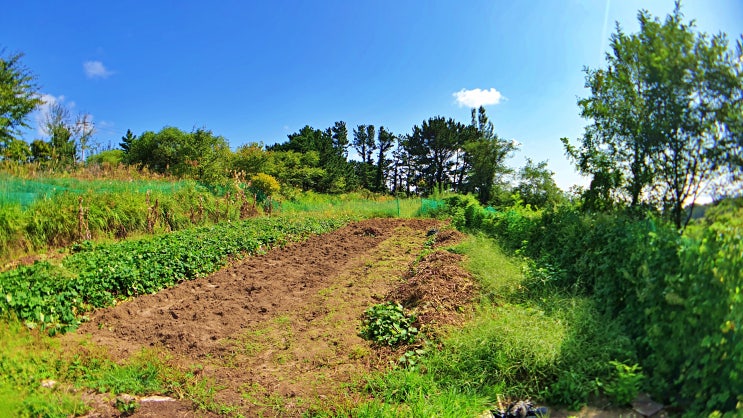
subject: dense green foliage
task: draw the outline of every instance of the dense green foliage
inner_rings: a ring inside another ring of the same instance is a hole
[[[127,138],[122,139],[127,146],[123,159],[127,163],[146,167],[154,172],[188,178],[198,179],[208,183],[220,184],[225,182],[228,177],[228,166],[230,151],[226,139],[205,129],[196,129],[189,133],[174,127],[165,127],[156,133],[149,131],[142,133],[139,137]]]
[[[693,23],[685,23],[677,1],[675,11],[662,22],[645,11],[638,13],[640,33],[626,35],[618,26],[611,38],[611,53],[607,54],[607,69],[586,69],[586,87],[590,88],[591,95],[579,101],[582,116],[592,121],[576,149],[563,139],[569,155],[576,161],[578,169],[593,178],[588,199],[589,206],[600,208],[615,199],[627,201],[632,208],[645,204],[665,211],[679,230],[690,220],[684,206],[702,194],[706,183],[732,173],[740,174],[741,163],[740,144],[743,84],[743,44],[738,42],[737,52],[729,51],[727,38],[723,34],[712,36],[695,32]]]
[[[557,289],[590,297],[601,316],[618,320],[625,334],[634,341],[634,348],[646,377],[645,388],[659,398],[685,408],[690,415],[717,410],[730,412],[743,405],[743,343],[741,333],[743,305],[743,246],[741,226],[717,222],[687,237],[681,237],[674,226],[651,218],[640,220],[619,213],[612,215],[585,215],[568,206],[542,213],[518,211],[498,212],[484,210],[472,199],[455,197],[449,199],[446,211],[454,217],[454,223],[464,228],[474,228],[487,232],[512,248],[537,260],[538,268],[548,273],[542,282]]]
[[[565,200],[565,196],[558,187],[553,177],[554,173],[547,168],[547,161],[536,163],[527,157],[525,166],[520,169],[519,174],[519,181],[515,188],[519,200],[525,205],[529,205],[534,208],[552,208]]]
[[[26,118],[41,102],[38,93],[38,87],[35,83],[36,77],[20,62],[24,54],[16,53],[5,56],[5,51],[0,49],[0,154],[5,158],[18,159],[19,155],[13,150],[19,148],[20,144],[14,141],[14,137],[20,128],[27,127]]]
[[[44,262],[0,273],[0,315],[13,315],[29,324],[39,324],[54,330],[67,330],[76,326],[84,312],[94,307],[106,306],[118,299],[154,292],[163,288],[213,272],[222,267],[230,256],[235,257],[262,251],[288,241],[301,239],[309,234],[325,232],[345,224],[348,219],[285,218],[263,218],[192,229],[143,239],[111,244],[97,244],[84,242],[76,247],[77,252],[65,258],[59,266]]]
[[[0,188],[0,257],[5,258],[15,253],[39,251],[47,248],[64,246],[83,239],[122,238],[136,234],[178,230],[188,226],[212,223],[223,220],[240,218],[240,206],[244,204],[236,193],[229,200],[217,196],[193,182],[135,181],[82,181],[73,179],[51,178],[33,181],[3,176],[4,184]]]
[[[289,134],[286,142],[265,146],[261,143],[248,143],[231,152],[226,139],[203,128],[187,132],[175,127],[166,126],[157,132],[149,131],[136,135],[129,130],[122,138],[117,150],[98,150],[90,156],[92,136],[95,132],[88,115],[80,115],[73,123],[67,108],[58,103],[51,105],[43,128],[48,140],[38,139],[29,145],[20,139],[12,146],[19,158],[6,158],[3,163],[11,169],[18,165],[28,165],[51,173],[61,170],[72,170],[85,164],[89,166],[114,167],[121,164],[152,173],[223,187],[237,174],[247,179],[259,174],[266,174],[275,178],[283,188],[336,194],[364,190],[395,195],[418,196],[450,189],[459,192],[476,192],[484,204],[493,199],[496,185],[500,194],[510,195],[511,189],[504,176],[512,171],[504,164],[516,149],[516,142],[498,137],[483,108],[473,109],[472,120],[469,125],[439,116],[425,120],[408,135],[396,135],[382,126],[360,125],[353,130],[353,141],[349,140],[346,125],[341,121],[324,130],[306,126],[297,132]],[[353,147],[362,161],[348,160],[349,147]]]
[[[416,340],[418,333],[417,328],[413,326],[415,319],[415,315],[409,315],[405,313],[402,305],[394,302],[387,302],[370,307],[365,311],[360,334],[365,339],[381,345],[395,346],[401,344],[408,344],[412,343]]]
[[[313,190],[326,193],[337,193],[350,191],[358,187],[357,178],[352,165],[347,161],[346,156],[348,143],[347,132],[344,122],[337,122],[334,126],[324,131],[306,126],[296,133],[290,134],[287,142],[273,145],[265,151],[253,149],[251,157],[262,154],[262,159],[251,167],[254,172],[265,172],[275,177],[285,184],[305,190]]]

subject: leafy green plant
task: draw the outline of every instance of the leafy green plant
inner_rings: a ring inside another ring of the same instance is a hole
[[[129,416],[134,414],[138,410],[139,406],[139,402],[133,397],[123,397],[121,396],[116,398],[114,406],[120,412],[122,416]]]
[[[406,315],[401,304],[391,301],[373,306],[365,311],[360,336],[365,339],[383,345],[393,346],[401,344],[408,344],[412,343],[416,340],[418,333],[418,329],[412,325],[415,321],[415,315]]]
[[[645,379],[644,386],[656,399],[684,408],[690,416],[700,416],[715,411],[735,411],[743,381],[743,327],[739,313],[743,306],[743,262],[741,245],[743,233],[737,216],[717,216],[704,221],[706,228],[691,229],[689,235],[681,236],[675,226],[650,214],[628,211],[600,214],[582,212],[579,207],[567,205],[541,212],[512,208],[478,218],[475,203],[460,199],[448,199],[448,210],[458,227],[469,228],[479,222],[481,231],[497,239],[504,247],[537,261],[526,271],[527,279],[522,285],[528,289],[520,293],[519,301],[537,303],[547,313],[554,309],[543,304],[554,294],[590,299],[595,314],[625,335],[622,341],[632,341],[630,349],[621,348],[610,358],[598,356],[589,362],[581,360],[580,351],[597,347],[625,347],[621,345],[590,344],[577,334],[576,350],[565,344],[563,363],[581,368],[559,374],[544,395],[561,403],[569,403],[589,392],[596,382],[581,370],[587,367],[592,376],[607,379],[611,373],[610,360],[631,361],[639,357]],[[737,213],[734,207],[719,210]]]
[[[402,367],[415,370],[417,369],[422,357],[426,355],[427,351],[425,348],[416,348],[418,349],[410,350],[406,351],[398,360],[398,364]]]
[[[636,398],[641,389],[642,383],[645,378],[638,364],[629,365],[616,361],[609,362],[614,368],[614,372],[612,376],[608,381],[604,382],[597,380],[598,385],[609,397],[616,405],[626,405]]]

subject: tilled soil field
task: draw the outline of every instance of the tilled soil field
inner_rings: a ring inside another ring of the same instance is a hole
[[[358,403],[362,394],[352,388],[359,376],[372,370],[389,367],[389,360],[401,354],[390,350],[380,350],[358,336],[362,313],[370,306],[388,300],[398,301],[419,311],[419,325],[433,332],[438,327],[463,320],[466,306],[474,295],[475,286],[467,273],[459,267],[460,256],[437,250],[421,260],[417,260],[424,249],[457,242],[462,236],[434,220],[375,219],[351,224],[337,231],[239,261],[212,275],[94,312],[73,338],[86,339],[106,348],[114,358],[123,359],[149,348],[182,370],[189,370],[209,394],[211,409],[251,416],[299,416],[304,412]],[[187,400],[142,402],[134,417],[184,417],[213,415]],[[89,416],[118,416],[118,411],[107,401],[99,399]]]

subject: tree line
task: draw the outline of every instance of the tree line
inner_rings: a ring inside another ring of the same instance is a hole
[[[521,200],[536,206],[545,206],[550,199],[556,200],[562,197],[545,162],[536,164],[530,161],[518,174],[507,166],[507,160],[518,149],[514,142],[497,136],[484,108],[472,109],[472,121],[468,125],[439,116],[432,117],[413,127],[412,133],[399,135],[382,126],[362,124],[350,129],[345,122],[339,121],[323,130],[308,125],[289,135],[287,141],[266,146],[260,143],[248,143],[231,152],[226,139],[202,128],[187,132],[168,126],[157,132],[145,132],[138,136],[129,131],[122,139],[112,161],[144,167],[154,172],[198,179],[210,183],[217,183],[227,180],[229,173],[239,172],[249,177],[262,173],[276,178],[281,184],[306,191],[325,193],[343,193],[362,189],[377,193],[401,195],[428,195],[435,192],[449,191],[475,194],[485,204],[500,200],[504,204],[518,194]],[[517,187],[512,187],[507,177],[517,174]],[[357,159],[348,158],[353,153]]]
[[[514,142],[498,136],[483,107],[473,110],[469,124],[440,116],[430,117],[404,134],[396,134],[382,126],[360,125],[350,130],[342,120],[323,130],[308,125],[289,136],[287,141],[268,146],[251,142],[231,152],[226,139],[202,127],[187,133],[174,127],[123,136],[120,148],[87,157],[94,128],[85,114],[73,119],[61,105],[52,105],[43,127],[47,139],[28,143],[16,137],[21,127],[27,127],[26,116],[41,103],[34,77],[21,63],[22,54],[0,55],[0,153],[4,161],[74,164],[86,161],[131,164],[157,172],[214,183],[226,180],[232,172],[271,175],[286,186],[326,193],[339,193],[363,189],[379,193],[426,195],[444,190],[475,195],[482,204],[502,205],[520,202],[543,208],[561,201],[565,195],[557,187],[545,162],[528,162],[516,173],[505,162],[518,150]],[[586,211],[603,211],[624,208],[640,212],[650,209],[667,214],[680,230],[688,222],[695,199],[715,186],[722,193],[738,193],[743,170],[743,37],[732,51],[725,33],[712,36],[695,31],[694,22],[685,22],[678,1],[673,12],[662,21],[641,10],[638,14],[640,32],[627,35],[617,23],[606,58],[606,68],[584,68],[588,97],[578,99],[580,114],[590,122],[577,142],[561,138],[567,154],[579,171],[591,179],[589,188],[580,192],[580,203]]]

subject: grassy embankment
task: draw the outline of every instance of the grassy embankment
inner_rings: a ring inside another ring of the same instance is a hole
[[[113,178],[101,177],[101,172],[94,175],[83,171],[79,173],[49,176],[38,174],[21,178],[5,173],[0,175],[0,270],[12,266],[14,260],[30,255],[34,258],[58,257],[52,250],[62,250],[74,243],[87,240],[100,241],[113,241],[181,230],[188,228],[244,219],[264,214],[313,213],[329,217],[340,215],[365,217],[378,216],[413,216],[420,207],[420,199],[394,199],[382,196],[355,194],[329,197],[308,193],[294,193],[289,197],[280,195],[268,200],[239,180],[218,188],[202,186],[194,181],[143,177],[138,171],[112,171]]]

